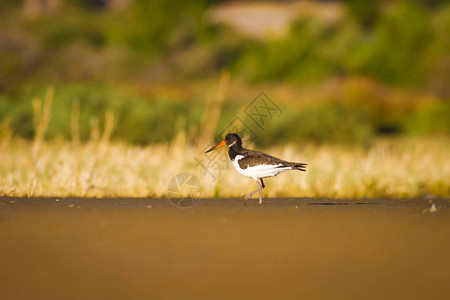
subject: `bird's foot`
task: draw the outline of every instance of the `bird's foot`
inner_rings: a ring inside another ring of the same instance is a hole
[[[244,200],[247,200],[259,190],[256,190],[250,193],[246,196],[245,196]]]
[[[263,204],[263,202],[261,198],[260,197],[258,204],[261,205]]]

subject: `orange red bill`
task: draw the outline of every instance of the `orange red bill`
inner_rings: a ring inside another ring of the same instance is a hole
[[[207,153],[218,148],[223,146],[226,145],[226,141],[224,140],[217,145],[213,147],[206,151],[204,152]]]

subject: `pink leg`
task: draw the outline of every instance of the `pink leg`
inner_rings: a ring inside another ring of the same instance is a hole
[[[244,199],[244,200],[248,200],[253,194],[259,191],[259,204],[262,204],[262,188],[266,187],[265,186],[261,186],[257,179],[254,178],[256,181],[258,185],[258,189],[257,189],[254,191],[248,194]]]
[[[262,189],[263,188],[259,189],[259,204],[261,205],[263,203],[262,200]]]
[[[248,200],[253,194],[261,190],[259,188],[257,189],[254,191],[253,191],[247,195],[245,196],[244,200]]]

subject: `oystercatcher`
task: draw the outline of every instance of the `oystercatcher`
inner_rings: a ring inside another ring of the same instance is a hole
[[[248,194],[244,199],[247,200],[255,193],[259,191],[259,204],[262,204],[261,190],[265,187],[263,180],[263,178],[275,176],[282,172],[293,170],[306,171],[306,163],[301,163],[289,162],[258,151],[246,149],[242,147],[242,141],[238,134],[234,133],[228,133],[223,141],[205,152],[207,153],[225,145],[229,146],[228,154],[236,170],[243,175],[254,179],[258,185],[258,189]],[[258,179],[260,180],[261,184],[259,183]]]

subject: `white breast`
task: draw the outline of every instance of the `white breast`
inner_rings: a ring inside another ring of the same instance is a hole
[[[245,157],[241,155],[237,155],[233,161],[232,161],[234,166],[239,173],[245,176],[253,178],[259,178],[270,177],[275,176],[280,173],[292,169],[291,167],[281,167],[280,169],[281,164],[273,165],[264,165],[252,166],[245,169],[242,169],[239,165],[239,160]]]

